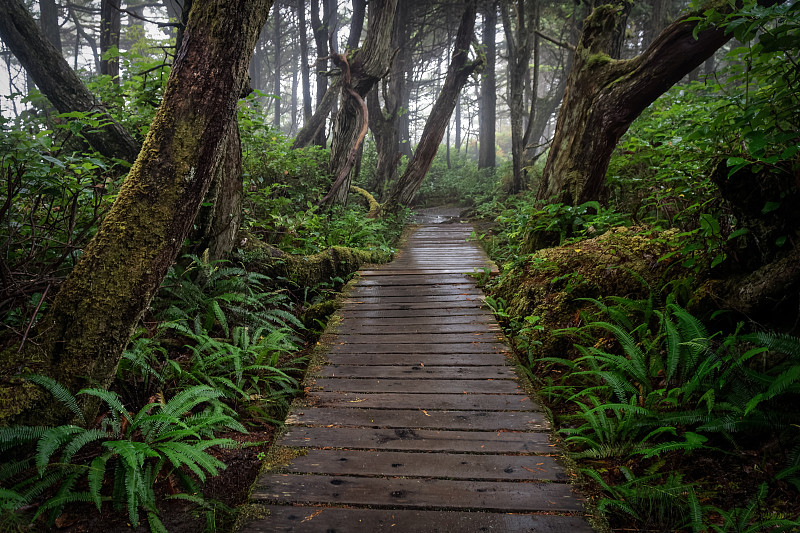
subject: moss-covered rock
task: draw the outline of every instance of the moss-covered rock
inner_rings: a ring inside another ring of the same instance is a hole
[[[693,273],[681,268],[677,254],[667,259],[661,259],[670,252],[675,251],[674,244],[677,231],[654,232],[639,228],[617,227],[597,237],[566,245],[543,249],[529,256],[524,263],[504,272],[491,290],[492,297],[506,301],[506,311],[510,317],[539,316],[537,324],[545,328],[532,331],[529,338],[536,347],[535,354],[564,355],[571,347],[566,340],[552,335],[553,330],[580,325],[580,312],[592,305],[581,299],[615,295],[631,298],[644,298],[653,290],[659,291],[670,279],[691,278]]]

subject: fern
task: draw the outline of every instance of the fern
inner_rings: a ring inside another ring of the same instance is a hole
[[[21,376],[26,380],[41,386],[51,393],[55,399],[70,410],[75,416],[79,423],[84,424],[86,423],[83,412],[78,405],[74,396],[62,385],[53,379],[47,376],[31,374]]]

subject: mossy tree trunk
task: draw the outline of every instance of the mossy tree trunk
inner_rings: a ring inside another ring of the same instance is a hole
[[[605,182],[605,176],[613,149],[633,120],[657,98],[730,39],[723,30],[716,28],[705,29],[693,35],[698,22],[690,18],[700,16],[708,6],[680,18],[664,29],[642,54],[630,60],[615,60],[611,55],[619,43],[619,19],[626,16],[626,5],[600,5],[585,21],[581,38],[576,48],[564,98],[557,122],[555,135],[544,171],[538,198],[573,205],[600,198]]]
[[[215,174],[222,162],[232,132],[237,102],[247,79],[248,64],[259,32],[266,19],[272,0],[207,0],[194,2],[181,48],[173,66],[161,105],[138,158],[134,164],[112,208],[40,324],[39,347],[29,349],[29,360],[38,358],[40,369],[63,383],[73,392],[89,384],[107,386],[113,378],[123,350],[132,331],[180,250]]]
[[[348,57],[333,53],[334,61],[342,70],[340,109],[333,128],[329,169],[335,179],[330,191],[322,201],[330,203],[346,203],[350,185],[350,174],[358,148],[365,138],[368,122],[368,112],[364,99],[367,94],[387,72],[392,59],[391,35],[397,6],[397,0],[374,0],[369,3],[368,24],[367,34],[361,47]]]
[[[139,144],[122,126],[111,118],[88,90],[60,53],[45,36],[21,0],[0,0],[0,37],[24,67],[39,89],[59,112],[63,113],[76,111],[87,112],[95,111],[106,125],[101,128],[88,128],[82,133],[90,144],[99,152],[108,157],[121,159],[132,162],[139,152]]]
[[[438,150],[461,90],[471,75],[482,66],[482,58],[469,61],[469,49],[474,36],[474,27],[476,16],[476,1],[470,0],[467,4],[458,29],[451,60],[444,83],[425,125],[420,141],[403,175],[393,183],[384,208],[390,212],[394,210],[400,205],[409,205],[416,195],[429,169]]]

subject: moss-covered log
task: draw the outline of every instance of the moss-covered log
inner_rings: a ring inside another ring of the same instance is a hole
[[[250,56],[273,1],[269,0],[209,0],[193,4],[181,49],[175,61],[161,105],[141,151],[108,215],[39,325],[39,337],[25,345],[26,365],[32,370],[42,372],[62,382],[73,392],[88,385],[107,386],[114,377],[120,357],[131,333],[180,250],[222,158],[233,123],[237,102],[246,81]],[[2,384],[3,411],[0,421],[7,422],[16,417],[19,421],[56,422],[60,419],[58,412],[28,401],[7,404],[4,400],[16,398],[14,383]]]
[[[259,272],[273,278],[286,278],[303,287],[313,287],[323,282],[327,282],[336,277],[345,278],[358,270],[365,264],[385,263],[392,259],[392,255],[385,252],[364,250],[335,246],[318,253],[310,255],[296,255],[287,253],[263,242],[251,235],[241,235],[241,253],[238,259],[243,262],[248,270]]]

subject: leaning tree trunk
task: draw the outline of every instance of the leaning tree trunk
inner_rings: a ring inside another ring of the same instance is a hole
[[[350,174],[358,149],[366,134],[368,122],[368,113],[364,97],[387,72],[392,59],[391,34],[398,0],[373,0],[369,5],[369,19],[367,35],[362,45],[349,59],[342,55],[333,54],[334,61],[344,71],[341,80],[341,104],[333,130],[329,168],[335,179],[330,191],[323,199],[323,203],[346,203],[350,185]]]
[[[409,205],[416,195],[435,157],[456,104],[461,90],[469,78],[482,64],[482,58],[470,62],[468,56],[473,34],[476,15],[476,1],[469,1],[460,23],[455,42],[452,57],[443,86],[427,120],[419,143],[410,162],[400,179],[394,182],[384,208],[388,212],[394,211],[399,205]]]
[[[60,381],[74,392],[87,385],[107,386],[113,378],[123,350],[133,330],[180,250],[221,161],[233,126],[237,102],[247,81],[248,64],[257,38],[272,4],[272,0],[206,0],[194,2],[180,53],[174,63],[162,102],[141,151],[111,209],[77,265],[62,286],[53,305],[40,322],[40,344],[26,352],[28,364]]]
[[[109,157],[133,161],[139,152],[139,145],[127,131],[107,114],[71,68],[63,57],[43,34],[21,0],[0,0],[0,37],[11,50],[42,92],[59,112],[63,113],[76,111],[87,112],[97,112],[101,121],[107,125],[96,129],[87,128],[83,134],[91,145],[99,152]]]
[[[572,205],[598,199],[604,187],[606,172],[613,149],[633,120],[657,98],[730,39],[720,28],[704,29],[693,35],[698,22],[691,18],[702,15],[703,9],[680,18],[665,29],[641,55],[629,60],[614,60],[609,55],[616,44],[613,29],[624,12],[620,6],[605,5],[597,8],[585,22],[581,39],[576,49],[552,145],[544,171],[538,197]]]

